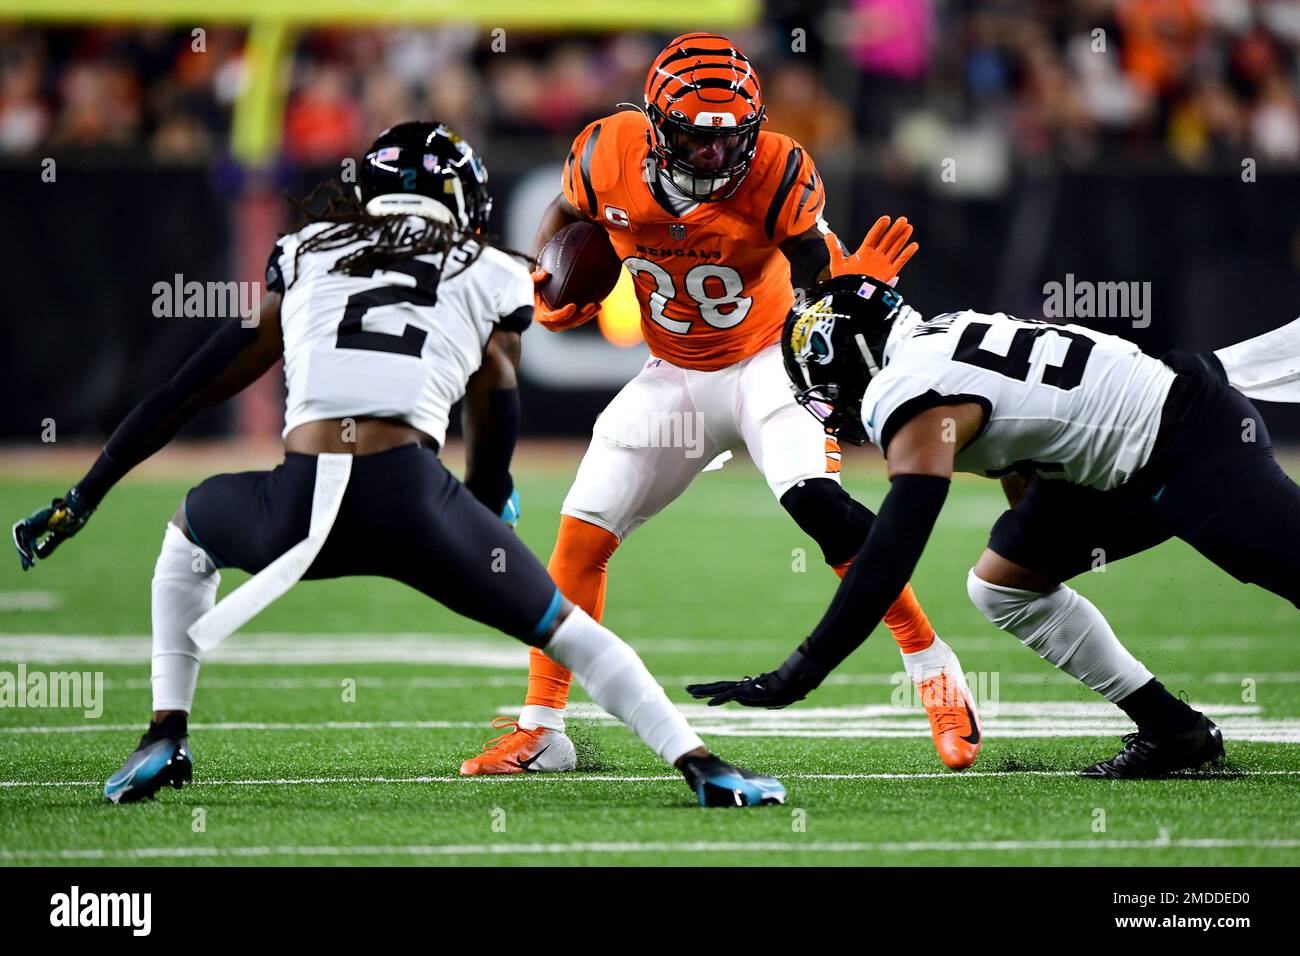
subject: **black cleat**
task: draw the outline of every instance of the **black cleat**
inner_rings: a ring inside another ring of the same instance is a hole
[[[785,788],[774,778],[757,774],[734,766],[714,755],[702,758],[687,758],[680,770],[703,807],[743,807],[784,804],[786,796]]]
[[[192,765],[187,736],[174,734],[156,724],[151,724],[150,728],[141,738],[140,744],[123,765],[105,784],[103,796],[115,803],[129,803],[153,797],[159,789],[168,784],[179,791],[183,784],[192,780]]]
[[[1142,730],[1123,736],[1124,748],[1111,759],[1100,762],[1080,771],[1080,776],[1094,778],[1119,779],[1146,779],[1163,777],[1178,771],[1198,769],[1207,763],[1216,762],[1224,756],[1224,747],[1221,730],[1204,715],[1200,713],[1198,721],[1191,729],[1177,734],[1157,734]]]

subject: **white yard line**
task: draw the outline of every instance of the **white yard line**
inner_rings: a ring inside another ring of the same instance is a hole
[[[190,786],[314,786],[340,784],[463,784],[482,785],[503,784],[521,779],[562,783],[643,783],[681,781],[680,774],[648,775],[621,775],[565,773],[540,774],[471,776],[427,775],[396,777],[381,776],[280,778],[217,780],[195,780]],[[1027,771],[992,771],[881,773],[775,773],[783,780],[828,781],[903,781],[936,780],[950,781],[989,778],[1022,777],[1067,778],[1078,777],[1075,771]],[[80,780],[76,781],[0,781],[0,789],[101,787],[102,781]],[[1250,777],[1300,777],[1300,770],[1267,770],[1226,773],[1208,772],[1189,779],[1234,779]]]
[[[190,730],[245,731],[359,730],[384,729],[433,729],[492,728],[481,721],[328,721],[324,722],[218,722],[189,724]],[[88,724],[53,726],[29,726],[0,728],[0,733],[19,734],[59,734],[66,733],[139,731],[142,724]]]
[[[396,677],[353,675],[358,687],[394,689],[416,689],[525,688],[526,674],[519,672],[510,674],[433,677]],[[203,690],[300,690],[337,689],[341,686],[339,677],[211,677],[205,674],[201,680]],[[1014,685],[1081,687],[1074,679],[1054,671],[1038,673],[1000,673],[1000,684]],[[897,674],[880,672],[864,674],[831,674],[822,686],[899,686],[901,679]],[[1171,673],[1160,675],[1168,683],[1241,686],[1244,675],[1225,673],[1201,674]],[[670,687],[724,679],[722,674],[655,674],[660,683]],[[1259,684],[1300,684],[1300,672],[1252,671],[1249,676]],[[149,677],[104,680],[106,689],[145,690],[152,688]]]
[[[16,591],[0,591],[0,612],[31,611],[51,611],[56,610],[62,605],[62,599],[58,592],[41,590],[20,590]]]
[[[1140,840],[1100,839],[1040,840],[821,842],[763,841],[511,843],[327,846],[152,847],[125,849],[0,850],[0,861],[50,860],[211,859],[222,858],[395,856],[434,857],[583,854],[588,855],[629,855],[653,853],[695,853],[892,854],[1050,851],[1054,850],[1103,851],[1191,849],[1300,849],[1299,839],[1173,838],[1163,831],[1156,838]]]
[[[229,664],[414,663],[511,670],[521,673],[528,667],[527,647],[502,636],[429,633],[320,634],[246,633],[237,635],[204,659],[209,662]],[[0,634],[0,660],[48,663],[73,662],[104,663],[149,663],[152,640],[148,635],[106,636],[102,635]]]
[[[251,633],[240,633],[207,658],[224,664],[285,664],[384,663],[449,664],[472,667],[522,671],[527,667],[527,648],[500,635],[456,633]],[[0,661],[36,662],[147,663],[150,657],[150,635],[15,633],[0,635]],[[1198,635],[1161,638],[1144,646],[1169,652],[1211,647],[1217,652],[1278,647],[1278,639],[1244,635]],[[628,639],[634,648],[647,655],[696,656],[715,652],[717,644],[703,638],[651,636]],[[958,651],[1025,653],[1014,640],[1001,635],[944,636]],[[789,640],[778,638],[745,638],[745,652],[756,654],[789,652]],[[891,674],[872,675],[832,675],[831,683],[890,683]],[[1007,674],[1008,682],[1058,681],[1061,677],[1047,669],[1040,674]],[[1244,676],[1263,680],[1263,673],[1221,674],[1224,683],[1239,684]],[[1284,682],[1300,682],[1300,675],[1292,674]]]
[[[921,709],[884,704],[811,707],[780,711],[733,708],[722,710],[695,702],[678,704],[678,709],[706,736],[726,737],[874,739],[928,738],[931,731]],[[1130,731],[1130,722],[1105,702],[1052,701],[1014,701],[988,707],[982,723],[989,739],[1062,738],[1113,738]],[[330,731],[488,729],[488,721],[405,720],[373,721],[358,720],[307,722],[255,721],[195,722],[194,731]],[[1231,742],[1300,743],[1300,718],[1260,716],[1260,705],[1202,705],[1212,713]],[[0,735],[49,735],[137,731],[139,724],[85,722],[0,726]],[[565,714],[571,718],[614,724],[616,719],[592,703],[572,703]],[[502,704],[497,713],[518,714],[518,708]]]

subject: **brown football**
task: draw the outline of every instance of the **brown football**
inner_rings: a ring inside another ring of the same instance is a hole
[[[621,262],[604,229],[594,223],[574,222],[559,230],[544,247],[539,258],[539,265],[550,274],[547,279],[538,290],[550,308],[560,308],[571,303],[580,306],[603,301],[613,289],[620,275]]]

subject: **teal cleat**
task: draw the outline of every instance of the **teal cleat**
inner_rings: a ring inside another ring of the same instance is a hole
[[[192,763],[186,736],[173,736],[152,723],[149,729],[142,737],[139,745],[123,765],[105,784],[103,796],[115,803],[129,803],[153,797],[159,789],[169,784],[177,790],[192,779]]]
[[[680,769],[703,807],[747,807],[784,804],[786,797],[785,787],[774,778],[757,774],[734,766],[714,755],[703,758],[688,758]]]

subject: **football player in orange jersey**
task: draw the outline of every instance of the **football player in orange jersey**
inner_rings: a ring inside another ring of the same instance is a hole
[[[694,32],[674,39],[651,65],[645,89],[645,110],[617,112],[589,125],[576,139],[563,169],[562,190],[539,224],[535,254],[563,227],[577,220],[601,224],[635,282],[650,360],[596,420],[592,441],[563,505],[560,529],[548,569],[564,594],[599,621],[603,611],[607,562],[625,537],[679,496],[716,455],[743,444],[781,504],[822,549],[826,562],[843,577],[865,540],[874,515],[841,488],[839,445],[796,403],[783,369],[779,338],[798,289],[811,288],[831,263],[823,184],[809,154],[790,137],[761,129],[765,118],[759,83],[748,58],[721,35]],[[885,617],[926,707],[936,748],[946,766],[968,768],[980,750],[980,726],[957,658],[931,627],[909,584]],[[577,760],[563,720],[572,674],[533,648],[527,697],[518,721],[499,717],[493,725],[508,731],[460,767],[463,775],[572,770]],[[889,282],[917,249],[906,219],[880,218],[853,260],[856,271]],[[552,332],[573,328],[596,316],[598,306],[550,308],[537,296],[535,318]],[[700,438],[687,446],[685,433]]]

